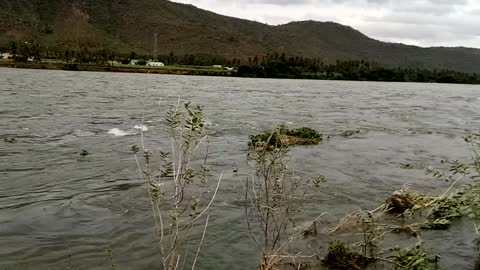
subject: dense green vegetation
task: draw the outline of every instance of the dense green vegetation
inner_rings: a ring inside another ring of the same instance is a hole
[[[416,68],[387,68],[375,62],[363,61],[338,61],[334,64],[325,64],[319,59],[313,59],[297,57],[289,57],[284,54],[275,53],[264,57],[259,61],[256,57],[254,60],[250,59],[249,64],[240,66],[236,76],[245,77],[274,78],[289,78],[320,79],[374,81],[418,82],[459,83],[471,83],[475,84],[480,83],[480,75],[458,72],[446,69],[442,70],[432,70]]]

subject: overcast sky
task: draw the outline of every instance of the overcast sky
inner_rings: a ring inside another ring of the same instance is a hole
[[[173,0],[177,2],[186,3],[221,14],[258,21],[274,25],[301,20],[332,21],[352,26],[367,35],[376,39],[422,46],[463,46],[480,48],[480,0]]]

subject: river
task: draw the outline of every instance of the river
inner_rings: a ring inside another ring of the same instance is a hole
[[[249,169],[246,162],[248,136],[270,128],[277,123],[286,123],[290,126],[307,126],[322,131],[328,139],[322,145],[294,147],[291,151],[291,167],[305,175],[324,174],[327,180],[319,196],[309,201],[303,214],[305,222],[323,212],[328,212],[321,224],[328,226],[347,213],[359,208],[371,208],[383,203],[388,195],[408,182],[415,189],[430,192],[442,190],[446,185],[425,174],[424,166],[438,166],[444,158],[466,158],[470,155],[462,137],[469,130],[480,129],[480,91],[479,86],[436,84],[257,79],[33,70],[1,68],[0,73],[0,137],[15,138],[15,143],[0,142],[0,269],[111,269],[111,258],[119,269],[160,269],[161,262],[145,187],[138,178],[129,145],[140,143],[140,131],[134,127],[141,124],[140,115],[144,114],[146,128],[145,142],[151,149],[160,150],[168,147],[163,120],[167,109],[179,99],[204,105],[211,133],[209,163],[215,178],[223,170],[224,175],[219,194],[212,207],[209,227],[198,269],[252,269],[259,257],[246,227],[243,208],[243,182]],[[428,247],[441,255],[443,269],[467,269],[473,262],[473,226],[459,222],[449,232],[434,232],[426,235]],[[340,135],[348,129],[359,129],[360,133],[348,138]],[[86,160],[78,160],[82,148],[90,152]],[[406,163],[414,165],[410,170],[401,167]],[[233,166],[238,166],[239,172],[233,173]]]

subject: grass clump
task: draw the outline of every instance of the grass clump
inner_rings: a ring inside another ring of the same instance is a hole
[[[270,147],[288,146],[295,145],[316,145],[322,142],[323,138],[321,133],[313,129],[305,127],[299,128],[290,129],[283,125],[278,127],[271,131],[267,131],[259,134],[250,136],[249,145],[250,146],[266,145]]]
[[[398,255],[394,257],[395,264],[393,270],[434,270],[439,269],[438,262],[438,256],[430,256],[427,251],[423,248],[421,244],[418,244],[413,247],[404,248],[398,251]]]
[[[357,252],[352,250],[347,244],[341,241],[335,241],[329,244],[328,253],[322,261],[323,265],[327,266],[330,269],[336,270],[337,269],[365,269],[370,263],[374,262],[374,259],[365,256]]]

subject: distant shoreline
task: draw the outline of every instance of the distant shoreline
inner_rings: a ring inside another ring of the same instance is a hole
[[[206,67],[174,66],[162,67],[162,68],[142,66],[130,66],[126,65],[116,66],[109,66],[94,64],[75,64],[53,63],[26,63],[0,62],[0,67],[10,68],[33,69],[55,70],[76,71],[105,72],[128,73],[164,74],[179,75],[215,76],[233,76],[231,71]]]
[[[0,68],[40,69],[47,70],[81,71],[98,72],[131,73],[157,74],[174,75],[210,76],[221,77],[254,78],[279,79],[315,80],[353,81],[378,82],[399,82],[422,83],[460,84],[471,85],[476,85],[480,84],[475,82],[469,83],[461,83],[441,82],[435,81],[423,82],[392,80],[362,80],[321,78],[306,76],[300,78],[287,76],[285,77],[267,77],[245,76],[238,76],[236,72],[219,68],[216,68],[208,66],[186,66],[176,65],[161,67],[135,66],[129,65],[118,65],[110,66],[95,64],[78,64],[56,63],[18,63],[4,61],[0,61]]]

